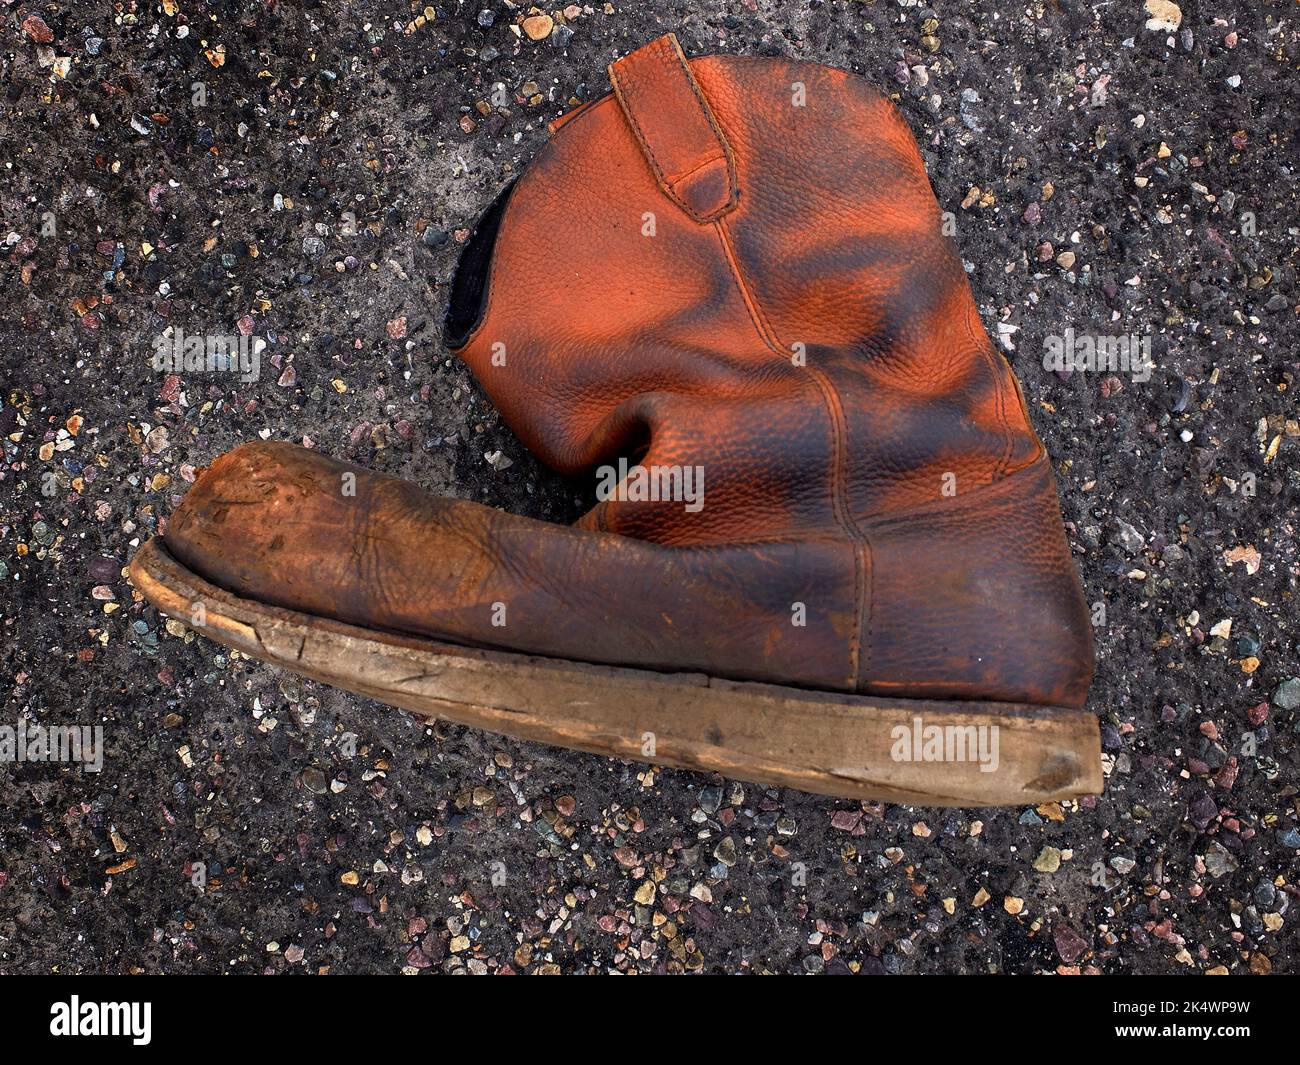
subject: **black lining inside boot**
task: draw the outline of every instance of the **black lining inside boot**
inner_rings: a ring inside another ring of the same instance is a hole
[[[472,237],[462,252],[452,284],[452,291],[446,317],[445,337],[447,345],[453,349],[461,347],[480,322],[485,311],[489,289],[492,260],[500,225],[515,184],[513,180],[501,192],[479,219]]]

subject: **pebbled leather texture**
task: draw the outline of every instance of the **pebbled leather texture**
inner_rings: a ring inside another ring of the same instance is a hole
[[[1010,369],[988,340],[908,127],[892,105],[858,77],[811,63],[716,55],[687,61],[670,34],[611,66],[613,93],[567,115],[465,252],[448,336],[520,440],[557,471],[576,476],[617,460],[704,469],[704,508],[690,513],[680,501],[605,500],[568,529],[442,498],[287,445],[253,444],[227,455],[202,476],[170,523],[165,542],[182,561],[215,583],[266,602],[381,628],[555,656],[880,694],[1082,705],[1091,679],[1094,651],[1082,592],[1065,539],[1052,474]],[[335,490],[343,472],[357,475],[355,499]],[[492,622],[494,604],[505,604],[506,624]]]

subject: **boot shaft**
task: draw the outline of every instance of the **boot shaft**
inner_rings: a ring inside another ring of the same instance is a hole
[[[707,502],[693,514],[678,501],[600,503],[580,524],[672,545],[845,535],[855,525],[986,486],[1032,462],[1040,453],[1013,376],[985,334],[910,132],[890,103],[853,75],[809,63],[713,56],[687,62],[665,37],[611,67],[616,92],[559,121],[555,136],[479,228],[456,281],[448,336],[522,441],[552,467],[575,476],[624,455],[648,468],[701,470]]]

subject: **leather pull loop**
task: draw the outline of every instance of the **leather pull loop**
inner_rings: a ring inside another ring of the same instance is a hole
[[[616,97],[663,191],[697,222],[713,222],[735,207],[738,195],[734,157],[730,148],[688,64],[675,35],[670,33],[653,41],[610,65],[609,73]]]

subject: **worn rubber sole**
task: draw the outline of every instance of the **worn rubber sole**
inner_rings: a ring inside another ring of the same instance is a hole
[[[179,564],[157,537],[142,546],[130,565],[131,582],[153,606],[221,644],[314,679],[421,714],[517,737],[614,757],[718,773],[745,781],[786,786],[821,794],[930,806],[1024,805],[1100,793],[1102,785],[1098,720],[1085,710],[1000,703],[877,698],[726,680],[698,674],[668,674],[473,648],[370,630],[262,604],[221,590]]]

